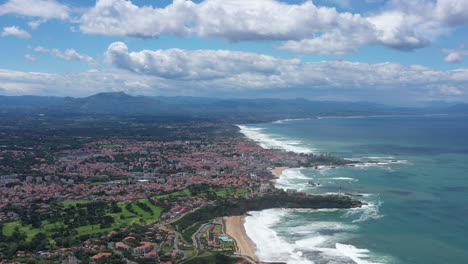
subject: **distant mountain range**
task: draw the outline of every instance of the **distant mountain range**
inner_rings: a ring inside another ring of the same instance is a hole
[[[343,115],[412,114],[435,113],[468,113],[468,104],[458,104],[454,105],[441,102],[436,102],[424,108],[403,108],[365,102],[310,101],[305,99],[230,99],[187,97],[164,97],[132,96],[119,91],[114,93],[101,93],[83,98],[32,96],[0,96],[0,112],[5,114],[13,112],[35,114],[69,114],[144,115],[200,116],[213,117],[242,117],[287,118],[292,117],[297,118],[302,117]]]

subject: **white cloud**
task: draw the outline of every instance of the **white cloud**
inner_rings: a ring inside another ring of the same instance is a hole
[[[303,62],[297,59],[285,59],[261,54],[224,50],[183,50],[179,49],[157,50],[145,50],[137,52],[129,52],[128,47],[123,42],[113,42],[105,53],[106,62],[115,66],[141,75],[152,76],[170,80],[189,81],[211,81],[233,83],[241,87],[249,86],[249,83],[256,83],[255,87],[285,87],[297,85],[314,85],[318,87],[347,87],[351,86],[360,87],[369,87],[376,83],[378,87],[385,87],[390,88],[394,85],[411,83],[418,86],[426,83],[433,83],[439,80],[447,80],[452,78],[450,72],[435,71],[429,68],[417,65],[407,67],[396,63],[382,63],[378,64],[356,63],[341,61]],[[467,74],[468,70],[459,70],[452,73]]]
[[[128,47],[123,42],[115,42],[110,45],[105,55],[107,62],[123,69],[129,70],[133,72],[157,76],[172,79],[205,79],[224,78],[235,75],[247,73],[254,74],[271,75],[278,74],[285,67],[295,67],[300,64],[300,60],[290,60],[278,59],[270,56],[258,54],[225,50],[196,50],[190,51],[178,49],[158,50],[154,51],[146,50],[128,53]]]
[[[468,24],[468,1],[462,0],[438,0],[435,9],[435,13],[438,19],[439,19],[449,26],[462,26]]]
[[[449,53],[448,54],[444,59],[445,62],[450,63],[461,63],[463,61],[463,57],[462,56],[459,52],[454,51]]]
[[[24,58],[30,61],[35,61],[38,59],[36,57],[30,54],[26,54],[25,53]]]
[[[231,42],[248,41],[281,41],[277,48],[294,52],[328,55],[344,55],[357,51],[361,46],[378,45],[400,50],[409,51],[429,45],[431,41],[455,28],[468,24],[468,1],[460,0],[389,0],[381,10],[363,14],[338,11],[333,7],[318,6],[311,0],[298,4],[290,4],[276,0],[207,0],[197,3],[187,0],[176,0],[161,9],[151,6],[139,6],[128,0],[97,0],[94,6],[86,9],[72,11],[80,15],[78,19],[70,19],[72,8],[55,0],[7,0],[0,8],[0,15],[9,13],[38,18],[28,23],[34,29],[50,18],[69,19],[73,23],[79,24],[79,28],[83,33],[144,38],[153,38],[166,34],[185,36],[193,35],[204,38],[220,38]],[[327,0],[349,6],[350,0]]]
[[[0,5],[0,15],[9,14],[14,14],[31,17],[37,17],[45,19],[65,19],[69,18],[70,7],[69,7],[54,0],[7,0],[4,4]]]
[[[292,5],[272,0],[206,0],[198,4],[183,0],[176,0],[165,8],[154,8],[149,6],[139,7],[127,0],[98,0],[95,6],[86,12],[81,18],[81,30],[86,33],[140,37],[147,38],[156,37],[162,34],[169,34],[182,35],[195,34],[201,37],[212,38],[223,38],[233,42],[241,41],[272,40],[298,40],[312,36],[318,32],[331,30],[337,26],[353,25],[365,21],[360,15],[354,15],[350,13],[339,13],[333,8],[315,6],[310,0],[298,5]]]
[[[355,52],[363,45],[368,45],[375,42],[372,37],[365,32],[361,32],[364,34],[360,34],[357,31],[346,36],[339,32],[335,31],[336,32],[326,33],[318,37],[310,39],[305,39],[298,41],[287,41],[276,48],[293,52],[304,53],[340,56]]]
[[[447,54],[445,58],[444,59],[445,62],[450,63],[459,63],[463,62],[464,58],[462,57],[467,56],[468,56],[468,50],[464,50],[464,45],[461,45],[459,48],[455,49],[442,49],[441,52]]]
[[[136,94],[152,94],[159,89],[164,90],[163,85],[159,85],[156,78],[142,76],[121,70],[92,70],[80,72],[73,72],[62,74],[56,74],[36,72],[28,72],[16,71],[5,69],[0,69],[0,90],[3,94],[14,95],[27,95],[31,94],[36,95],[76,96],[86,96],[105,91],[123,91]],[[153,84],[153,89],[150,93],[145,91],[142,87],[146,84]],[[139,87],[134,88],[136,83],[140,83]],[[124,83],[128,82],[128,86]]]
[[[392,0],[381,10],[370,14],[354,14],[347,12],[338,12],[335,8],[316,6],[311,0],[300,4],[289,4],[273,0],[207,0],[197,3],[186,0],[177,0],[162,9],[149,6],[140,7],[127,0],[98,0],[95,6],[86,11],[80,18],[80,30],[86,33],[147,38],[152,38],[164,34],[172,34],[181,36],[194,35],[205,38],[222,38],[231,42],[246,41],[268,41],[275,40],[284,41],[278,48],[295,52],[331,55],[341,55],[353,52],[365,45],[379,45],[402,50],[411,50],[429,45],[431,40],[450,30],[451,28],[468,24],[468,1],[452,0],[439,0],[435,3],[430,0],[416,0],[412,1]]]
[[[0,89],[6,94],[48,94],[82,96],[106,91],[123,90],[133,94],[156,95],[230,96],[239,97],[269,97],[338,98],[342,100],[357,100],[387,103],[412,103],[425,100],[447,100],[468,101],[468,69],[441,71],[418,65],[406,66],[396,63],[379,63],[375,64],[341,61],[306,62],[250,53],[221,50],[182,50],[178,49],[130,52],[125,44],[119,42],[111,44],[106,53],[106,60],[121,69],[94,70],[61,74],[34,73],[0,70]]]
[[[442,85],[439,87],[439,91],[441,94],[448,95],[452,95],[456,96],[464,94],[463,93],[463,91],[459,88],[446,85]]]
[[[54,74],[34,72],[21,72],[9,70],[0,70],[0,88],[3,94],[28,94],[68,96],[85,96],[101,92],[122,90],[132,94],[153,95],[182,95],[228,97],[272,97],[287,98],[296,97],[298,93],[305,98],[336,99],[338,94],[340,100],[357,100],[401,104],[411,104],[418,101],[437,100],[451,100],[468,102],[468,89],[466,85],[468,78],[468,70],[438,71],[420,66],[405,66],[393,63],[366,64],[343,61],[327,62],[301,63],[292,65],[288,60],[276,59],[278,70],[273,74],[260,71],[254,73],[246,71],[239,70],[237,74],[223,73],[224,77],[214,78],[185,79],[153,73],[152,75],[131,72],[127,70],[94,70],[61,74]],[[204,74],[203,70],[195,68],[190,70],[199,76]]]
[[[28,24],[32,29],[36,29],[43,23],[47,21],[43,19],[41,19],[37,20],[29,21]]]
[[[40,46],[33,48],[34,51],[48,54],[56,58],[57,58],[68,61],[81,61],[89,63],[91,65],[96,65],[96,63],[95,59],[90,56],[83,54],[78,53],[76,50],[72,49],[67,49],[63,51],[62,51],[58,49],[50,49]]]
[[[223,78],[201,79],[164,78],[159,76],[135,73],[125,70],[97,70],[59,74],[53,74],[33,72],[21,72],[9,70],[0,70],[0,88],[3,94],[30,94],[68,96],[85,96],[100,92],[122,90],[132,94],[155,95],[168,95],[217,96],[252,97],[266,97],[293,98],[299,96],[305,98],[336,98],[338,94],[340,100],[359,100],[386,103],[402,103],[413,104],[419,100],[445,100],[468,101],[466,82],[468,81],[468,70],[438,71],[419,66],[405,66],[391,63],[373,64],[344,62],[335,62],[302,63],[294,67],[278,65],[282,70],[275,74],[245,72],[233,75],[227,72]]]
[[[31,37],[31,35],[26,31],[21,29],[17,26],[13,26],[9,27],[4,27],[2,32],[1,35],[3,37],[10,36],[14,36],[25,39],[30,39]]]

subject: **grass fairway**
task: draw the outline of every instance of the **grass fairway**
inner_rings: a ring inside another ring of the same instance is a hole
[[[191,194],[191,192],[187,189],[182,190],[184,191],[180,191],[167,194],[159,195],[154,198],[162,199],[165,199],[171,197],[179,197],[190,196]]]
[[[246,189],[222,188],[214,189],[216,188],[210,188],[209,191],[214,191],[218,197],[226,198],[234,194],[240,194],[247,193],[250,191]]]
[[[26,234],[29,240],[30,239],[35,235],[40,232],[40,229],[32,229],[32,227],[31,225],[23,226],[20,221],[16,221],[12,222],[4,223],[2,233],[3,231],[3,235],[7,236],[11,236],[16,228],[17,228],[22,232],[26,233]]]
[[[95,233],[109,232],[115,229],[123,227],[128,227],[134,224],[146,224],[155,223],[158,221],[163,209],[152,204],[146,198],[135,202],[130,202],[131,207],[135,213],[128,211],[126,207],[127,203],[121,202],[117,203],[118,206],[122,211],[118,213],[114,213],[106,212],[106,215],[113,216],[114,222],[109,227],[101,228],[100,225],[90,225],[80,226],[73,229],[77,232],[76,236],[96,234]],[[34,228],[30,225],[24,225],[19,221],[10,222],[3,225],[2,233],[6,236],[11,236],[16,228],[18,228],[20,232],[25,233],[29,242],[37,233],[41,232],[47,234],[52,234],[54,229],[61,227],[66,227],[64,223],[60,221],[52,224],[45,220],[40,223],[42,224],[40,228]],[[65,207],[75,206],[79,204],[88,204],[92,201],[63,201],[61,204]],[[151,209],[151,212],[144,210],[137,205],[138,202],[145,204]]]
[[[102,229],[97,225],[91,225],[79,227],[75,229],[78,233],[78,235],[85,235],[104,232],[109,232],[117,228],[130,226],[134,224],[140,224],[138,225],[154,223],[158,221],[163,209],[152,204],[147,199],[143,199],[138,201],[145,204],[150,208],[151,208],[151,212],[145,211],[141,208],[134,202],[130,203],[132,208],[137,214],[131,212],[126,209],[126,203],[122,202],[119,202],[118,205],[122,210],[122,212],[113,214],[112,213],[106,214],[113,217],[115,221],[110,227]]]
[[[202,197],[206,197],[208,196],[210,192],[215,193],[217,197],[224,198],[226,198],[234,194],[240,194],[247,193],[250,191],[247,189],[225,188],[216,188],[210,187],[205,191],[195,194],[191,193],[190,190],[186,189],[185,190],[171,193],[157,196],[155,198],[161,199],[165,199],[171,197],[178,197],[191,196]]]

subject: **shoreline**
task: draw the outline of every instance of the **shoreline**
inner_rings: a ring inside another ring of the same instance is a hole
[[[236,243],[237,252],[235,253],[246,257],[246,259],[250,262],[254,261],[254,263],[265,263],[255,254],[257,246],[253,241],[248,235],[245,229],[245,219],[246,215],[241,216],[229,216],[223,218],[225,224],[226,232],[229,236],[231,236]],[[284,166],[280,167],[273,167],[269,170],[273,177],[269,182],[274,185],[280,179],[283,172],[288,169],[291,169],[291,167]],[[260,145],[259,143],[242,132],[241,128],[241,134],[247,139],[255,142],[255,144]],[[274,122],[280,121],[278,122],[290,121],[286,119],[284,120],[272,121]],[[273,262],[276,263],[286,264],[287,263],[281,262]]]
[[[256,250],[257,246],[248,235],[245,229],[245,220],[246,214],[241,216],[227,216],[223,217],[223,220],[226,234],[228,235],[235,241],[237,250],[236,254],[248,257],[247,259],[251,262],[252,260],[255,263],[261,263],[261,261],[256,254]],[[270,170],[274,178],[269,182],[274,183],[279,179],[281,175],[285,170],[289,169],[289,167],[275,167]]]
[[[235,240],[237,250],[237,254],[248,257],[248,259],[252,260],[256,263],[261,263],[261,261],[256,254],[255,255],[257,246],[248,235],[245,229],[245,220],[246,215],[240,216],[227,216],[223,217],[225,228],[225,233]],[[289,167],[274,167],[270,171],[274,178],[269,181],[272,183],[274,183],[279,179],[281,175],[285,170],[289,169]]]
[[[284,171],[288,169],[290,169],[290,167],[274,167],[271,171],[271,172],[274,177],[275,178],[270,181],[273,183],[275,183],[280,177],[283,172]]]
[[[240,216],[230,216],[222,217],[225,225],[225,230],[228,235],[234,239],[236,243],[237,253],[240,255],[246,256],[255,261],[256,262],[260,262],[259,258],[255,255],[256,249],[256,245],[247,234],[245,228],[244,224],[245,220],[245,215]]]

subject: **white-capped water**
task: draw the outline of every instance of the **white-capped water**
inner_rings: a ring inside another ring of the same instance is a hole
[[[357,225],[344,224],[338,221],[307,221],[307,216],[295,215],[296,220],[290,220],[291,224],[285,221],[299,211],[292,209],[270,209],[266,210],[251,212],[250,216],[246,217],[245,225],[246,231],[249,236],[257,246],[256,254],[261,260],[269,262],[279,261],[293,264],[334,263],[338,264],[345,263],[364,263],[362,264],[377,263],[367,260],[370,256],[370,251],[366,249],[361,249],[344,243],[352,237],[352,232],[359,228]],[[307,214],[315,213],[313,210],[302,211]]]
[[[372,262],[364,259],[368,257],[369,251],[370,250],[364,249],[360,249],[355,247],[351,245],[336,243],[336,247],[337,251],[341,253],[343,255],[348,257],[358,264],[374,264],[377,262]]]
[[[353,223],[362,222],[373,219],[378,219],[384,217],[384,215],[381,215],[379,209],[383,203],[378,197],[373,199],[367,199],[372,201],[370,203],[368,200],[367,205],[364,205],[360,208],[355,208],[347,210],[346,214],[343,216],[352,218],[358,217],[352,221]],[[364,197],[370,197],[370,195],[368,195]]]
[[[358,181],[358,180],[353,178],[347,177],[333,177],[335,178],[330,178],[330,180],[337,180],[352,181]]]
[[[369,205],[348,210],[332,209],[313,210],[309,209],[273,209],[251,212],[251,215],[246,217],[245,225],[246,231],[249,236],[257,246],[257,255],[262,261],[273,262],[285,262],[289,264],[354,263],[364,264],[377,263],[377,256],[368,250],[352,244],[360,223],[370,220],[384,217],[378,213],[382,203],[377,195],[365,194],[358,198],[364,200]],[[291,168],[283,171],[275,186],[284,189],[294,189],[319,194],[338,194],[338,189],[330,192],[329,188],[343,184],[352,184],[359,181],[357,178],[339,175],[336,171],[344,168],[332,168],[328,166],[320,166],[316,169],[308,168]],[[243,134],[256,142],[264,148],[278,149],[300,153],[313,153],[317,150],[299,141],[272,134],[266,134],[263,129],[245,126],[239,126]],[[384,168],[392,164],[402,163],[406,161],[397,161],[394,157],[362,157],[359,161],[378,160],[378,163],[355,164],[356,169],[364,169],[372,167],[379,167]],[[332,214],[332,216],[324,216],[315,214]],[[326,221],[321,217],[325,217]]]
[[[264,133],[262,128],[258,128],[250,127],[242,125],[238,125],[240,132],[250,139],[254,141],[264,148],[269,149],[279,149],[299,153],[316,153],[318,150],[301,142],[296,140],[292,140],[287,138],[276,135]]]
[[[271,123],[278,124],[282,124],[286,122],[301,120],[307,120],[310,118],[299,118],[295,119],[286,119],[278,120]]]
[[[289,263],[384,263],[389,264],[412,263],[416,264],[437,263],[468,263],[467,238],[466,234],[468,217],[466,192],[468,188],[466,175],[468,155],[468,116],[448,116],[444,117],[398,117],[346,119],[339,118],[302,121],[288,121],[251,126],[264,129],[257,132],[270,134],[277,140],[291,140],[298,144],[303,140],[303,146],[317,148],[322,152],[330,152],[334,155],[363,162],[346,166],[322,167],[318,169],[304,168],[285,172],[284,180],[279,180],[276,187],[297,189],[314,194],[345,194],[369,204],[361,208],[346,210],[287,210],[274,225],[268,226],[285,246],[278,246],[282,259]],[[259,241],[262,247],[269,241]]]

